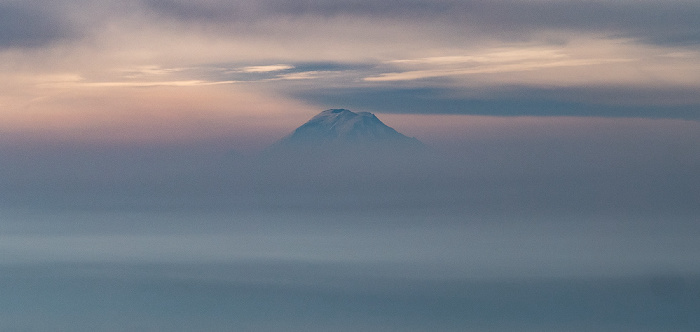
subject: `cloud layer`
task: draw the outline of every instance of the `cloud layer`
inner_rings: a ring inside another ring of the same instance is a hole
[[[0,330],[241,330],[291,331],[486,330],[698,330],[698,278],[700,263],[700,143],[700,3],[695,0],[298,0],[123,0],[0,0],[0,290]],[[427,144],[427,149],[407,156],[385,149],[378,155],[336,153],[333,157],[293,154],[273,156],[259,152],[327,107],[375,112],[384,123]]]
[[[6,65],[0,68],[5,79],[0,99],[5,119],[16,118],[39,100],[50,103],[58,96],[69,94],[94,98],[98,92],[93,87],[104,88],[99,95],[121,95],[104,104],[105,113],[117,108],[124,88],[180,87],[183,91],[194,86],[225,85],[235,95],[247,90],[284,102],[293,101],[315,108],[306,115],[327,107],[353,107],[379,112],[521,115],[697,118],[700,54],[697,16],[700,8],[694,1],[634,1],[612,2],[586,1],[456,1],[451,0],[374,2],[357,0],[284,2],[274,0],[256,1],[203,1],[153,0],[120,2],[66,1],[4,1],[0,6],[0,58]],[[71,106],[80,113],[81,104]],[[359,95],[373,96],[361,101]]]

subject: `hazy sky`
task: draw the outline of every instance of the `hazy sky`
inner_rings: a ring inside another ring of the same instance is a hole
[[[360,211],[375,197],[381,204],[409,207],[437,203],[482,211],[583,214],[587,211],[625,211],[630,214],[673,214],[688,217],[697,213],[700,147],[700,4],[696,1],[499,1],[407,0],[385,1],[232,1],[130,0],[117,2],[97,0],[17,1],[0,0],[0,157],[2,163],[3,203],[9,206],[136,209],[157,206],[163,208],[242,205],[256,201],[264,209],[277,205],[313,207],[318,201],[331,207],[346,198]],[[318,168],[319,175],[308,170],[279,168],[286,160],[267,166],[241,164],[234,150],[247,155],[260,151],[325,108],[342,108],[373,112],[397,130],[449,155],[433,159],[433,165],[414,167],[405,162],[378,163],[367,175]],[[439,174],[429,179],[419,172]]]
[[[139,331],[696,331],[700,330],[700,111],[700,0],[0,0],[0,323],[0,330]],[[293,158],[256,154],[329,107],[372,112],[387,125],[428,145],[421,155],[343,155],[336,159]]]
[[[482,118],[433,116],[443,114],[515,116],[564,116],[681,119],[700,119],[700,3],[688,0],[580,1],[552,0],[523,1],[418,0],[368,1],[359,0],[281,1],[277,0],[243,1],[126,0],[117,2],[98,0],[1,0],[0,13],[0,132],[8,140],[40,140],[99,143],[110,142],[221,142],[240,150],[257,150],[274,141],[325,108],[340,107],[377,113],[412,114],[412,116],[379,117],[406,134],[430,141],[458,138],[473,119],[482,127],[520,126],[522,118]],[[674,127],[661,120],[659,126]]]

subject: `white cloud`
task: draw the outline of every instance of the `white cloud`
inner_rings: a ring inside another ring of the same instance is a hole
[[[205,86],[212,85],[231,84],[238,83],[238,81],[216,81],[194,80],[175,80],[171,81],[114,81],[92,82],[68,81],[62,81],[42,83],[37,86],[48,88],[68,88],[91,87],[99,87],[97,88],[112,87],[118,88],[125,87],[154,87],[161,86],[184,87]]]
[[[509,49],[492,50],[482,54],[470,55],[439,56],[414,59],[392,60],[387,63],[414,65],[456,65],[468,63],[498,63],[529,60],[549,60],[566,58],[568,56],[558,49],[538,48],[507,48]]]
[[[125,69],[121,70],[126,78],[137,78],[149,76],[161,76],[183,71],[185,68],[163,68],[159,66],[155,65],[146,65],[142,66],[138,66],[134,68]]]
[[[260,73],[280,71],[286,70],[295,68],[294,67],[294,66],[282,64],[278,64],[276,65],[272,65],[252,66],[244,67],[241,71],[248,73]]]
[[[179,86],[183,87],[190,86],[199,86],[210,85],[227,84],[236,83],[236,81],[213,81],[191,80],[187,80],[183,81],[148,81],[126,82],[99,82],[87,83],[81,84],[81,86],[92,87],[141,87],[164,86]]]
[[[531,71],[548,68],[585,66],[634,61],[634,59],[573,59],[569,60],[547,61],[483,65],[479,65],[463,68],[457,68],[433,69],[410,71],[401,72],[385,73],[375,76],[366,77],[364,80],[373,82],[390,81],[400,81],[415,80],[429,78],[456,76],[474,74],[502,73],[513,72]]]
[[[543,40],[505,47],[500,47],[453,50],[436,56],[392,59],[384,62],[383,72],[367,73],[362,80],[366,82],[396,82],[443,78],[443,83],[465,87],[488,87],[508,85],[541,86],[618,86],[651,88],[660,86],[692,88],[697,87],[700,68],[697,64],[698,53],[675,48],[640,44],[637,40],[625,39],[613,39],[602,36],[568,36],[568,41],[559,45],[548,43]],[[434,81],[428,84],[438,84]]]

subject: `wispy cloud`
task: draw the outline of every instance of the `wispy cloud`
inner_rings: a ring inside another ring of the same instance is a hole
[[[513,48],[507,49],[490,51],[482,54],[468,55],[439,56],[414,59],[389,60],[388,63],[414,65],[447,65],[471,63],[494,63],[533,60],[547,60],[567,58],[568,56],[558,49],[546,48]]]
[[[488,50],[469,55],[459,55],[428,57],[412,59],[399,59],[387,61],[386,64],[392,67],[397,67],[401,70],[365,77],[364,81],[375,82],[419,80],[428,78],[449,77],[474,74],[502,73],[519,72],[562,67],[575,67],[637,61],[637,59],[626,57],[611,58],[604,55],[600,56],[592,55],[582,56],[562,48],[553,48],[531,47],[524,46],[504,49]]]
[[[120,70],[126,78],[138,78],[152,76],[159,76],[166,75],[183,71],[186,68],[163,68],[157,65],[146,65],[142,66],[138,66],[134,68],[124,69]]]
[[[294,66],[282,64],[278,64],[274,65],[269,65],[253,66],[243,67],[240,71],[247,73],[262,73],[282,71],[292,69],[294,68]]]
[[[170,81],[115,81],[91,82],[70,80],[68,81],[61,81],[43,83],[39,86],[46,87],[58,88],[85,87],[152,87],[163,86],[184,87],[207,86],[212,85],[233,84],[238,82],[236,81],[214,81],[192,80]]]
[[[210,85],[229,84],[236,83],[236,81],[210,81],[192,80],[187,81],[156,81],[134,82],[95,82],[79,84],[82,86],[91,87],[140,87],[163,86],[203,86]]]
[[[8,1],[0,5],[0,63],[7,64],[0,69],[0,100],[17,112],[38,97],[70,91],[47,91],[52,88],[72,89],[171,86],[177,87],[222,86],[233,83],[275,98],[291,97],[302,103],[317,100],[300,97],[315,91],[359,89],[384,104],[393,103],[414,107],[380,94],[392,89],[430,91],[430,101],[450,104],[456,99],[491,100],[495,98],[519,100],[526,92],[541,89],[570,89],[565,95],[557,96],[562,105],[607,103],[614,99],[603,90],[626,91],[624,100],[639,105],[695,105],[700,80],[699,23],[700,4],[690,1],[638,1],[604,2],[599,1],[443,0],[377,2],[366,0],[330,0],[291,2],[279,0],[242,1],[128,0],[123,2],[55,0],[48,7],[45,0]],[[387,112],[397,109],[395,105],[367,110]],[[470,96],[454,96],[455,91],[469,91]],[[508,110],[505,114],[520,114],[518,110]],[[681,95],[682,103],[670,97]]]
[[[518,63],[510,63],[485,65],[480,63],[472,64],[465,62],[462,67],[440,68],[389,73],[385,73],[375,76],[366,77],[364,80],[372,82],[393,81],[401,81],[416,80],[428,78],[457,76],[473,74],[503,73],[514,72],[531,71],[550,68],[586,66],[634,61],[634,59],[567,59],[569,60],[546,61],[534,61]],[[450,63],[456,65],[461,63]]]

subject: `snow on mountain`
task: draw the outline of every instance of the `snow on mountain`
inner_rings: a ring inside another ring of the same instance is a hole
[[[325,188],[362,188],[376,182],[390,182],[397,178],[419,178],[436,159],[429,148],[415,138],[405,136],[382,122],[374,114],[366,112],[354,112],[344,109],[329,109],[318,114],[264,151],[260,156],[258,167],[253,173],[263,174],[262,178],[299,187],[320,185]]]
[[[382,122],[374,114],[367,112],[353,112],[346,109],[329,109],[320,113],[298,128],[293,133],[277,142],[275,146],[282,147],[287,146],[310,147],[339,146],[359,147],[366,146],[393,145],[411,147],[423,146],[417,139],[405,136]]]

